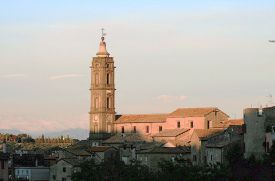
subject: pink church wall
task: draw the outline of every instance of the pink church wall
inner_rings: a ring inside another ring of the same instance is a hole
[[[191,128],[191,122],[193,122],[193,128],[198,129],[205,129],[205,118],[203,117],[194,117],[180,118],[176,118],[168,117],[166,121],[165,128],[166,129],[177,129],[178,123],[179,121],[180,123],[180,128],[184,128],[188,129]]]

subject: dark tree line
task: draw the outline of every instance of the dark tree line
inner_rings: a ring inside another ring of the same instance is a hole
[[[81,171],[73,174],[72,179],[74,181],[270,181],[275,180],[274,176],[272,174],[271,160],[275,157],[275,151],[273,151],[262,161],[256,161],[255,156],[248,159],[244,159],[239,147],[235,146],[226,154],[226,158],[229,164],[223,165],[220,164],[204,166],[194,166],[184,160],[176,160],[175,162],[167,161],[161,161],[159,164],[159,169],[154,171],[150,170],[147,166],[142,165],[138,162],[133,162],[129,165],[125,165],[123,162],[117,161],[110,161],[100,164],[95,164],[94,161],[87,161],[80,165]]]

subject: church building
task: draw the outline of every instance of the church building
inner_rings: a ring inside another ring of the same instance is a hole
[[[107,51],[106,44],[103,33],[99,46],[99,50],[95,57],[93,57],[91,67],[91,94],[90,117],[90,140],[104,140],[117,133],[124,134],[138,134],[152,137],[157,136],[165,137],[164,133],[170,134],[173,130],[182,129],[186,129],[178,132],[186,132],[186,130],[203,129],[222,128],[225,122],[228,121],[229,116],[225,113],[216,107],[196,108],[180,108],[170,113],[162,114],[149,114],[127,115],[116,115],[115,108],[115,69],[114,60]],[[165,131],[160,135],[156,135],[162,132]]]

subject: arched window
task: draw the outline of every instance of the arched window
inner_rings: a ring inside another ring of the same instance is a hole
[[[107,104],[106,102],[107,106],[108,109],[111,108],[111,98],[109,97],[107,97]]]
[[[111,74],[107,73],[107,78],[106,76],[107,80],[107,85],[110,84],[110,75]]]
[[[98,85],[99,83],[99,76],[97,72],[95,75],[95,84]]]
[[[95,99],[95,108],[98,108],[99,106],[99,98],[97,96]]]

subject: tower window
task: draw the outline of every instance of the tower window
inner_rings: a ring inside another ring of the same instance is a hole
[[[146,133],[149,133],[149,126],[146,126]]]
[[[95,75],[95,84],[98,85],[99,83],[99,76],[97,72]]]
[[[124,127],[123,125],[121,128],[121,133],[124,133],[125,132]]]
[[[193,121],[191,121],[190,124],[190,128],[193,128],[194,126]]]
[[[97,96],[95,99],[95,108],[98,108],[99,106],[99,100]]]
[[[109,110],[110,106],[110,97],[107,97],[107,107]]]
[[[163,131],[162,130],[162,126],[159,126],[159,132]]]
[[[177,128],[180,128],[181,126],[180,121],[178,121],[177,124]]]
[[[110,75],[111,74],[107,73],[107,85],[110,84]]]

